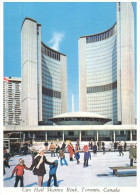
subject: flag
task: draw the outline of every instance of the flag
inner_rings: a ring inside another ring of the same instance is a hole
[[[3,80],[9,83],[10,83],[10,81],[4,77]]]

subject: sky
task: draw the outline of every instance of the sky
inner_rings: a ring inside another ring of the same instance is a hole
[[[4,41],[4,69],[3,67],[4,76],[21,77],[21,41],[20,32],[22,23],[25,17],[29,17],[37,21],[42,26],[41,31],[42,41],[48,46],[58,51],[67,55],[67,86],[68,112],[72,112],[72,94],[74,94],[74,110],[79,112],[79,87],[78,64],[78,40],[80,36],[90,35],[102,32],[110,28],[115,24],[116,20],[116,2],[105,2],[101,3],[97,2],[69,2],[41,2],[43,3],[35,2],[4,2],[3,11],[3,21],[4,29],[3,27]],[[135,38],[136,38],[136,3],[133,3],[134,7],[135,27]],[[137,63],[136,58],[138,56],[135,56],[135,64]],[[135,39],[135,44],[137,40]],[[135,68],[137,72],[137,68],[135,67]],[[135,47],[136,50],[136,44]]]

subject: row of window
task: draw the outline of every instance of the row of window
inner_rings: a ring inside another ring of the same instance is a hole
[[[86,50],[86,55],[94,55],[95,57],[98,56],[96,57],[100,56],[98,57],[103,56],[101,54],[107,55],[108,54],[112,54],[112,55],[116,54],[117,48],[115,43],[115,48],[114,45],[109,46],[111,47],[102,48],[102,47],[90,49],[91,50]]]
[[[87,93],[94,93],[99,92],[113,90],[111,89],[117,88],[117,81],[114,81],[116,82],[107,85],[92,87],[88,87],[87,89]]]
[[[42,53],[43,53],[48,56],[56,60],[60,61],[60,54],[54,51],[47,47],[46,48],[42,42],[41,49]]]
[[[56,91],[43,87],[42,88],[42,93],[45,95],[52,97],[61,98],[61,92]]]
[[[99,48],[103,49],[108,48],[112,48],[112,46],[115,47],[116,46],[117,36],[116,35],[111,37],[109,38],[111,39],[106,40],[103,42],[94,43],[88,44],[86,46],[86,51],[94,50],[95,51],[101,49]]]
[[[54,62],[50,62],[46,59],[43,58],[42,61],[42,65],[43,65],[45,69],[47,69],[49,73],[56,73],[60,74],[60,64],[58,64]]]
[[[86,37],[86,43],[97,42],[97,41],[101,41],[110,37],[116,32],[116,23],[112,28],[105,32],[99,34]]]

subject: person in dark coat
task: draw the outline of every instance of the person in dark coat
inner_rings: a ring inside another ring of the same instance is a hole
[[[46,173],[45,167],[45,163],[49,165],[54,164],[50,162],[49,162],[44,155],[44,151],[41,149],[40,149],[38,154],[34,157],[34,160],[30,168],[30,170],[34,169],[33,170],[34,175],[37,175],[38,177],[38,184],[40,188],[43,184],[43,178]]]
[[[48,152],[48,145],[49,145],[48,141],[45,141],[44,145],[45,147],[45,151]]]
[[[114,150],[117,150],[117,142],[114,142]]]
[[[94,155],[98,154],[97,153],[97,145],[95,144],[94,143],[93,150]]]
[[[135,150],[134,145],[131,144],[130,148],[129,149],[129,156],[130,162],[130,166],[133,166],[133,161],[136,157],[136,148]]]
[[[56,157],[57,155],[59,159],[59,152],[60,148],[58,144],[57,143],[55,149],[56,147]]]
[[[64,141],[61,147],[61,150],[65,151],[66,145]]]
[[[88,163],[89,157],[91,161],[91,155],[88,149],[84,152],[84,167],[87,167],[88,165]]]
[[[124,151],[126,152],[127,143],[125,141],[124,144]]]
[[[8,151],[6,150],[4,150],[4,156],[3,156],[5,159],[4,164],[6,165],[4,166],[10,168],[9,162],[10,158],[10,154],[6,152]]]
[[[58,165],[58,160],[55,160],[53,163],[55,164],[53,165],[54,164],[50,165],[49,178],[47,187],[50,187],[51,179],[54,178],[54,186],[57,187],[58,187],[57,182],[56,172]]]
[[[122,145],[120,142],[118,148],[119,154],[121,157],[121,154],[124,155]]]

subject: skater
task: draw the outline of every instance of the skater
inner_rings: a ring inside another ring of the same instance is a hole
[[[3,157],[3,175],[5,175],[6,174],[5,169],[6,167],[10,168],[10,166],[7,162],[7,161],[5,157]]]
[[[49,148],[49,149],[51,152],[51,157],[53,157],[54,156],[55,158],[55,146],[51,141],[51,144]]]
[[[117,149],[117,142],[114,142],[114,151],[118,150]]]
[[[137,163],[137,144],[135,144],[135,156],[134,163]]]
[[[64,141],[61,147],[61,151],[62,150],[65,152],[66,145]]]
[[[67,147],[68,149],[69,154],[70,152],[70,161],[73,161],[74,148],[71,142],[70,142]]]
[[[77,139],[77,146],[78,148],[76,149],[80,150],[80,139]]]
[[[95,143],[93,147],[93,152],[94,156],[97,155],[97,145]]]
[[[119,153],[120,157],[122,153],[122,157],[124,154],[122,150],[122,144],[120,142],[118,148]]]
[[[98,150],[102,149],[101,148],[101,141],[99,141],[97,142]]]
[[[43,149],[40,149],[38,154],[34,157],[34,160],[30,168],[30,170],[34,169],[33,170],[34,175],[37,175],[38,177],[38,184],[40,188],[43,184],[43,178],[46,173],[45,167],[45,163],[49,165],[54,164],[54,163],[47,161],[46,156],[45,158]]]
[[[28,151],[28,143],[26,141],[23,145],[23,155],[27,155]]]
[[[58,165],[58,160],[56,160],[52,163],[54,163],[54,165],[50,165],[50,167],[49,178],[47,187],[50,187],[51,179],[54,178],[54,186],[57,187],[58,187],[57,182],[56,172]]]
[[[105,146],[102,146],[103,154],[105,154]]]
[[[60,150],[59,152],[60,162],[61,166],[65,165],[68,166],[68,164],[65,158],[65,155],[63,150]],[[61,162],[64,161],[64,164]]]
[[[126,152],[127,143],[125,141],[124,144],[124,151]]]
[[[88,145],[86,145],[83,147],[83,151],[86,152],[88,149]]]
[[[56,155],[59,159],[59,152],[60,148],[59,145],[56,144],[56,148],[55,146],[56,150]]]
[[[45,147],[45,151],[48,152],[48,145],[49,145],[48,141],[45,141],[44,145]]]
[[[130,148],[129,149],[129,156],[130,162],[130,166],[133,166],[133,161],[136,157],[136,151],[134,147],[135,146],[131,144]]]
[[[8,154],[6,149],[5,151],[4,149],[4,156],[3,157],[5,158],[4,163],[5,167],[11,168],[10,167],[9,162],[10,156],[9,152]]]
[[[84,167],[87,167],[88,165],[88,163],[89,157],[91,161],[91,156],[89,150],[87,149],[84,153]]]
[[[77,161],[77,165],[78,164],[80,163],[79,158],[80,160],[80,155],[78,150],[75,150],[75,157]]]
[[[22,158],[21,160],[20,158],[19,163],[14,169],[11,176],[11,179],[16,171],[16,176],[15,183],[14,187],[17,187],[19,180],[20,182],[20,187],[24,187],[23,174],[24,176],[24,169],[29,170],[29,168],[24,164],[24,160]]]

